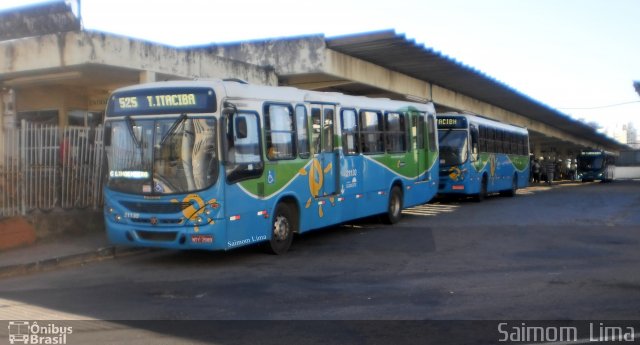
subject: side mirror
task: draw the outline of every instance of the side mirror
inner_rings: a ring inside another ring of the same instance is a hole
[[[236,138],[241,139],[247,138],[248,135],[247,122],[245,117],[238,117],[238,116],[234,118],[234,125],[236,133]]]
[[[111,137],[112,133],[112,126],[111,122],[107,122],[104,126],[103,133],[103,143],[105,147],[107,146],[111,146],[111,141],[112,141]]]
[[[224,102],[223,107],[222,114],[226,116],[228,116],[232,115],[237,112],[237,108],[233,103],[229,102]]]

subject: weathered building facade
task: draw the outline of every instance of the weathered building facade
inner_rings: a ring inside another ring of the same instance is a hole
[[[277,84],[277,78],[273,70],[188,49],[171,47],[109,34],[81,30],[79,21],[64,2],[36,6],[0,14],[0,85],[2,92],[2,118],[4,131],[19,127],[22,120],[65,126],[95,126],[101,122],[108,95],[114,89],[122,86],[151,81],[200,78],[240,78],[253,83],[271,85]]]
[[[66,2],[58,1],[7,11],[0,13],[0,142],[4,143],[13,132],[24,131],[23,124],[55,126],[61,134],[34,139],[32,134],[22,134],[23,141],[14,142],[10,154],[6,152],[11,145],[0,145],[0,176],[0,189],[19,184],[17,176],[28,170],[28,165],[16,165],[14,158],[29,156],[36,170],[34,182],[48,163],[54,175],[51,180],[64,182],[64,168],[58,160],[60,153],[59,144],[65,135],[61,128],[78,128],[74,135],[78,137],[88,136],[80,128],[89,131],[102,123],[107,99],[111,91],[122,86],[153,81],[204,78],[237,78],[255,84],[293,86],[304,89],[340,92],[350,94],[434,102],[438,111],[467,111],[529,128],[531,148],[535,156],[546,155],[570,157],[583,147],[602,148],[615,151],[625,148],[613,140],[598,133],[594,129],[518,92],[488,76],[391,31],[378,32],[330,38],[319,35],[195,47],[174,47],[106,33],[83,30],[80,20]],[[23,150],[41,146],[50,147],[49,153],[34,155]],[[10,197],[26,199],[27,186]],[[13,164],[12,173],[6,173],[6,164]],[[83,167],[65,168],[71,172]],[[54,202],[61,205],[58,197]]]

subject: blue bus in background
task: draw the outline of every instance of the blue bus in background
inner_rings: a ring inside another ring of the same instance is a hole
[[[134,246],[185,249],[227,250],[262,242],[271,253],[282,254],[289,249],[294,235],[364,217],[381,214],[387,223],[399,222],[402,209],[427,202],[437,193],[438,169],[437,129],[434,105],[309,91],[292,88],[251,85],[242,82],[217,80],[149,83],[116,90],[109,98],[105,120],[105,145],[108,161],[108,178],[104,189],[106,230],[111,243]]]
[[[504,195],[515,196],[516,190],[527,186],[529,179],[529,149],[528,130],[524,128],[499,122],[476,115],[456,113],[446,113],[437,116],[439,140],[440,177],[438,193],[442,195],[459,195],[474,196],[478,201],[482,201],[489,193],[499,192]]]
[[[577,158],[577,178],[583,182],[594,181],[598,180],[602,182],[611,182],[614,178],[615,165],[616,157],[613,153],[602,150],[592,149],[581,151]]]

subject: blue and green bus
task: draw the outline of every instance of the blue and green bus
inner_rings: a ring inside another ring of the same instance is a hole
[[[607,151],[596,149],[590,149],[586,150],[582,150],[578,155],[576,159],[577,161],[577,178],[584,182],[594,181],[598,180],[602,182],[610,182],[614,180],[614,178],[616,155]]]
[[[380,213],[388,224],[398,222],[403,208],[425,203],[437,193],[438,167],[437,131],[434,105],[302,90],[293,88],[250,85],[240,81],[217,80],[150,83],[118,89],[109,97],[105,119],[105,145],[108,163],[104,211],[108,236],[111,242],[123,245],[185,249],[226,250],[262,242],[269,251],[279,255],[289,250],[294,233],[301,233]]]
[[[476,115],[455,113],[444,113],[437,116],[439,137],[440,162],[439,187],[438,193],[442,195],[456,195],[475,196],[478,201],[482,201],[489,193],[499,192],[504,195],[515,196],[516,190],[527,186],[529,178],[529,151],[528,130],[524,128],[499,122]]]

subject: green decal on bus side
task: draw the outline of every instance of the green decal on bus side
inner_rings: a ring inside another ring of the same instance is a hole
[[[256,197],[269,197],[281,189],[292,180],[309,161],[308,159],[303,161],[279,161],[273,164],[267,163],[264,170],[263,174],[260,178],[244,181],[240,183],[241,187]],[[276,178],[272,183],[267,183],[268,176],[270,170]]]
[[[509,155],[508,157],[516,169],[517,170],[521,172],[525,170],[527,167],[529,163],[529,157],[525,156],[517,155]]]
[[[483,170],[488,163],[490,158],[490,154],[488,153],[480,153],[477,161],[472,164],[475,169],[475,170],[479,172]]]
[[[529,157],[525,156],[517,155],[506,155],[516,170],[520,172],[524,171],[527,167],[529,163]],[[489,153],[480,153],[477,161],[473,163],[473,166],[477,172],[483,171],[491,159],[491,155],[496,155]]]

